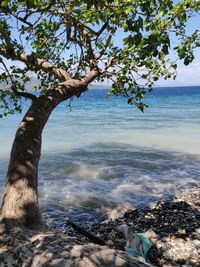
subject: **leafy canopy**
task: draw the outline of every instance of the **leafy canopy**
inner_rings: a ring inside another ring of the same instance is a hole
[[[94,79],[101,81],[108,79],[113,83],[109,95],[125,96],[129,104],[136,105],[142,112],[146,106],[143,102],[144,94],[152,89],[153,83],[161,77],[167,78],[176,77],[176,63],[170,60],[169,51],[173,49],[177,52],[177,56],[187,65],[194,59],[193,50],[200,45],[199,39],[200,33],[199,29],[187,36],[186,24],[190,17],[200,10],[200,0],[182,0],[176,4],[171,0],[151,0],[147,1],[139,0],[49,0],[42,1],[36,0],[25,1],[21,0],[2,0],[0,10],[0,81],[1,85],[0,92],[0,117],[12,113],[21,111],[20,97],[35,99],[36,96],[44,94],[58,84],[68,79],[81,79],[87,73],[93,70],[99,71]],[[40,82],[31,89],[30,77],[36,77]],[[171,38],[175,38],[176,44],[172,46]]]

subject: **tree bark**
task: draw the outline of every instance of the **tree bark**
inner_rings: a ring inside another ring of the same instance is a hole
[[[7,175],[3,201],[2,203],[1,214],[2,223],[4,223],[7,228],[13,228],[14,226],[21,227],[26,227],[30,229],[40,229],[45,227],[39,210],[37,189],[38,185],[38,166],[40,157],[41,149],[42,131],[53,109],[61,102],[69,98],[75,94],[84,91],[86,88],[85,84],[81,84],[75,81],[71,81],[48,92],[45,96],[41,96],[34,100],[19,126],[13,143]]]

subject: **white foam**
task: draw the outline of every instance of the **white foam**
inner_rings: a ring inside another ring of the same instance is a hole
[[[83,179],[96,179],[100,177],[103,177],[104,173],[108,172],[112,169],[110,167],[101,165],[96,165],[98,164],[93,165],[89,164],[82,163],[78,164],[71,170],[71,171],[67,173],[67,176],[74,179],[74,178]]]

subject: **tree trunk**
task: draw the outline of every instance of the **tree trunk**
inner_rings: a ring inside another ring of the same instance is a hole
[[[38,185],[38,167],[41,151],[41,142],[43,129],[51,113],[56,106],[63,101],[66,100],[75,95],[80,96],[82,92],[86,90],[88,83],[95,79],[98,75],[98,71],[90,71],[83,79],[79,80],[71,79],[65,82],[59,84],[54,88],[46,92],[46,95],[36,98],[25,115],[16,133],[11,152],[9,165],[7,174],[6,183],[1,210],[1,219],[7,228],[20,227],[26,227],[30,229],[44,229],[45,227],[39,210],[37,189]]]
[[[44,226],[39,210],[38,203],[37,184],[38,186],[38,166],[41,150],[41,137],[43,128],[56,104],[44,97],[41,97],[34,101],[25,115],[16,133],[11,152],[9,165],[7,175],[6,184],[1,212],[2,221],[7,227],[20,226],[24,226],[33,229],[37,229]]]

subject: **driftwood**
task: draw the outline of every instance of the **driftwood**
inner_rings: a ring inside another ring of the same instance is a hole
[[[89,232],[83,228],[73,223],[72,221],[68,220],[67,224],[68,223],[71,227],[72,226],[74,230],[75,230],[80,234],[84,236],[94,243],[100,245],[108,245],[107,242],[106,242],[98,237]]]

